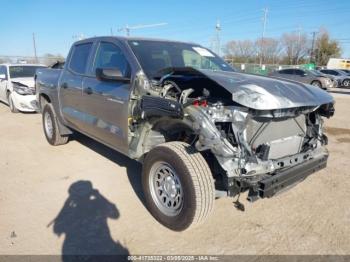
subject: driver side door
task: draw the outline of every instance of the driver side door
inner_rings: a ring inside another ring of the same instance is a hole
[[[120,81],[109,81],[97,79],[95,72],[97,68],[112,69],[118,68],[124,78],[130,78],[130,66],[121,48],[115,42],[102,41],[98,43],[96,51],[95,58],[92,64],[91,76],[86,76],[83,80],[83,92],[82,96],[84,103],[85,120],[88,134],[93,137],[123,153],[127,153],[128,149],[128,104],[131,91],[130,82]]]

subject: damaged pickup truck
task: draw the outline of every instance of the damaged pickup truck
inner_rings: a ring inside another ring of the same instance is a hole
[[[138,161],[143,164],[142,181],[146,205],[150,212],[160,223],[173,230],[180,231],[203,222],[212,211],[215,197],[226,196],[233,197],[247,191],[248,200],[253,201],[262,198],[268,198],[298,183],[314,172],[326,167],[328,155],[326,148],[327,138],[323,131],[323,117],[330,118],[334,113],[334,100],[328,93],[314,86],[291,81],[238,73],[220,58],[209,50],[196,44],[161,40],[115,37],[97,37],[76,42],[71,49],[63,69],[41,69],[37,71],[36,82],[37,99],[42,112],[44,134],[51,145],[66,144],[71,133],[78,131]]]

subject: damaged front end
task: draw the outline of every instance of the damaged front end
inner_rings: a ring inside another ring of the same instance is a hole
[[[330,117],[334,114],[333,99],[326,93],[304,85],[237,73],[196,70],[192,68],[172,68],[164,71],[162,76],[150,83],[144,84],[141,99],[137,99],[132,110],[132,132],[131,147],[136,158],[144,154],[157,144],[174,140],[182,140],[194,146],[206,158],[215,179],[217,191],[229,196],[233,196],[248,190],[248,199],[253,201],[259,198],[270,197],[302,180],[312,173],[326,166],[328,154],[324,146],[327,142],[327,138],[323,132],[323,117]]]

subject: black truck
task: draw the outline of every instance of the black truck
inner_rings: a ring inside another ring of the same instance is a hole
[[[215,197],[224,196],[234,197],[248,190],[249,201],[270,197],[303,180],[309,175],[326,166],[328,154],[325,148],[327,138],[323,131],[323,117],[330,117],[334,114],[333,98],[326,92],[317,87],[292,81],[239,73],[214,53],[198,44],[139,38],[107,37],[96,37],[74,43],[69,53],[63,69],[38,69],[36,77],[36,94],[43,121],[43,129],[48,142],[52,145],[61,145],[67,143],[70,135],[76,131],[84,134],[143,164],[142,181],[147,208],[160,223],[173,230],[180,231],[203,222],[212,211]]]

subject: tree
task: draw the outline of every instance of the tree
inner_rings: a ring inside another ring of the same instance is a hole
[[[274,64],[278,62],[282,50],[282,46],[280,41],[276,39],[272,38],[266,38],[262,39],[258,39],[256,42],[256,46],[259,46],[261,51],[262,59],[262,63],[267,63]]]
[[[322,66],[327,64],[329,59],[329,58],[333,57],[334,58],[338,58],[342,55],[342,50],[338,41],[330,39],[330,36],[327,30],[323,29],[320,29],[320,31],[316,40],[315,59],[317,64]]]
[[[234,62],[241,63],[245,63],[254,62],[255,57],[257,53],[257,48],[254,42],[249,40],[238,40],[234,41],[235,40],[228,42],[226,45],[225,51],[226,51],[227,58],[232,59],[234,59]]]
[[[283,62],[287,63],[288,64],[299,64],[300,61],[303,60],[308,53],[309,48],[308,47],[308,41],[307,36],[306,34],[296,33],[292,32],[294,33],[287,33],[283,34],[281,41],[282,42],[286,57],[285,58]]]

